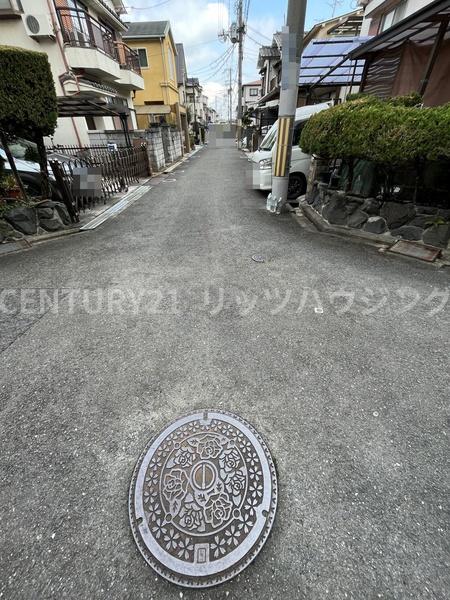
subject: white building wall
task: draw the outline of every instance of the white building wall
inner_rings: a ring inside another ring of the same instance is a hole
[[[58,35],[56,39],[44,38],[37,40],[27,35],[22,19],[0,20],[0,44],[9,45],[47,53],[55,85],[57,96],[63,96],[64,92],[59,77],[68,70],[62,38]],[[77,145],[89,145],[89,139],[87,125],[84,117],[58,119],[55,133],[52,139],[53,143],[64,145],[70,144]],[[49,14],[47,0],[22,0],[24,15],[29,14],[40,15]],[[95,119],[96,126],[99,130],[115,128],[113,119],[109,117],[99,117]],[[127,100],[128,106],[133,107],[132,94],[126,91],[122,94]],[[90,5],[89,12],[95,19],[99,17]],[[132,110],[131,117],[133,125],[137,129],[136,118]],[[110,7],[114,9],[114,3],[110,0],[104,0]],[[55,16],[55,23],[59,32],[59,25]],[[45,143],[52,143],[48,138]],[[53,0],[50,1],[53,7]]]
[[[385,0],[370,0],[367,5],[365,9],[365,14],[362,26],[361,32],[361,36],[369,35],[369,31],[372,19],[371,13],[385,2]],[[404,17],[407,17],[421,9],[430,4],[434,0],[408,0]],[[386,11],[390,10],[387,7]]]

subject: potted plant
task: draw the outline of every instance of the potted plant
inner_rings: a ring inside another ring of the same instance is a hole
[[[0,181],[0,192],[2,196],[8,198],[17,199],[21,197],[21,192],[19,187],[13,175],[5,175]]]

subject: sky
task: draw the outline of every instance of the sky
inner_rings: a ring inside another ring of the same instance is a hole
[[[235,0],[212,1],[208,0],[124,0],[128,13],[123,20],[136,21],[151,21],[166,20],[170,21],[175,42],[184,44],[187,65],[188,77],[198,77],[209,100],[209,105],[217,110],[221,116],[226,117],[227,111],[227,88],[231,67],[231,77],[234,96],[237,94],[237,45],[233,46],[229,41],[220,41],[218,34],[229,29],[230,23],[236,20],[236,7]],[[243,0],[244,7],[248,7],[247,30],[244,48],[243,83],[259,79],[257,60],[260,45],[270,45],[273,33],[281,28],[284,23],[288,0]],[[311,28],[315,23],[332,17],[335,7],[335,15],[344,14],[356,8],[356,0],[309,0],[306,19],[306,29]],[[234,106],[238,103],[234,97]]]

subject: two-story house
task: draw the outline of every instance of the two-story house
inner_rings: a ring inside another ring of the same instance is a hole
[[[189,124],[192,126],[196,123],[204,125],[204,118],[202,96],[203,89],[199,82],[199,78],[191,78],[187,78],[186,83],[187,106],[190,120]]]
[[[450,102],[450,79],[449,75],[450,55],[450,0],[359,0],[365,7],[363,30],[375,36],[350,54],[352,59],[365,59],[365,67],[360,88],[362,92],[384,98],[417,92],[421,95],[426,106],[436,106]]]
[[[249,82],[242,85],[242,106],[244,112],[256,106],[261,98],[262,84],[262,80],[257,80],[255,81]]]
[[[145,85],[145,89],[137,92],[134,100],[139,128],[143,129],[148,128],[151,123],[166,123],[177,126],[180,131],[182,130],[180,116],[180,102],[176,66],[177,49],[173,37],[169,21],[149,21],[128,23],[128,31],[123,35],[125,41],[138,53],[141,70]]]
[[[375,36],[385,31],[405,18],[430,4],[430,0],[358,0],[358,4],[364,8],[364,19],[362,27],[361,35],[366,35]]]
[[[0,4],[0,39],[2,44],[21,47],[46,53],[49,59],[58,98],[58,122],[53,142],[57,144],[88,145],[90,131],[133,129],[137,126],[132,98],[133,91],[144,88],[137,55],[123,43],[122,35],[127,29],[121,17],[125,10],[122,0],[2,0]]]
[[[178,90],[179,96],[181,125],[184,136],[184,144],[186,153],[190,151],[189,126],[187,115],[187,95],[186,88],[187,72],[184,48],[183,43],[177,43],[176,46],[177,53],[176,58],[176,69]]]

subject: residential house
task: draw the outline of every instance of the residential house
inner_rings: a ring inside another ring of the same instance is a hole
[[[138,91],[134,100],[138,124],[141,129],[147,129],[151,123],[166,123],[177,126],[180,131],[182,130],[180,111],[180,101],[176,67],[177,49],[173,38],[169,21],[148,21],[128,23],[128,31],[124,34],[124,38],[131,48],[138,53],[145,89]]]
[[[206,95],[202,94],[201,98],[203,114],[204,123],[207,124],[209,123],[209,113],[208,102],[208,98]]]
[[[450,102],[450,79],[449,75],[450,55],[450,0],[421,1],[414,0],[382,2],[374,0],[366,5],[364,29],[377,35],[351,53],[351,58],[366,61],[360,88],[362,92],[375,95],[383,98],[417,92],[423,96],[423,101],[426,106],[436,106]]]
[[[218,115],[217,111],[213,108],[212,107],[208,107],[208,122],[211,123],[216,123],[218,120]]]
[[[333,17],[330,19],[316,23],[309,31],[305,33],[303,44],[305,49],[313,40],[318,40],[339,37],[357,37],[363,34],[361,32],[364,15],[363,7],[345,14]]]
[[[247,83],[243,84],[242,89],[242,107],[244,113],[250,109],[254,108],[257,105],[261,98],[262,86],[262,80],[257,80]]]
[[[186,62],[185,58],[184,47],[182,43],[177,43],[176,46],[177,53],[176,56],[176,63],[177,81],[179,96],[180,105],[185,107],[187,102],[186,93],[186,85],[187,73]]]
[[[187,72],[184,48],[183,43],[177,43],[176,48],[177,52],[176,57],[176,63],[177,83],[178,87],[181,124],[184,136],[185,152],[190,152],[189,125],[187,115],[187,101],[186,86]]]
[[[430,4],[430,0],[358,0],[358,4],[364,8],[364,19],[362,27],[361,35],[366,35],[375,36],[385,31],[405,18]]]
[[[195,123],[201,124],[205,124],[204,117],[202,95],[203,89],[200,84],[198,78],[187,78],[186,83],[187,106],[189,115],[189,123],[191,126]]]
[[[345,61],[346,53],[361,44],[368,38],[360,36],[363,20],[363,10],[360,8],[350,12],[316,24],[310,31],[305,34],[301,73],[299,81],[298,106],[323,102],[328,100],[337,101],[343,100],[349,92],[359,84],[364,63],[360,61],[357,65]],[[262,96],[258,104],[259,131],[263,132],[278,119],[278,111],[281,75],[281,55],[282,49],[281,32],[274,33],[272,46],[262,46],[259,52],[258,66],[262,79]]]
[[[57,128],[52,141],[57,144],[89,145],[89,133],[107,130],[125,130],[126,134],[137,126],[132,98],[133,92],[144,88],[144,82],[140,73],[138,57],[122,40],[126,27],[120,16],[126,11],[121,0],[0,0],[0,43],[46,53],[51,67],[58,99],[58,117]]]

